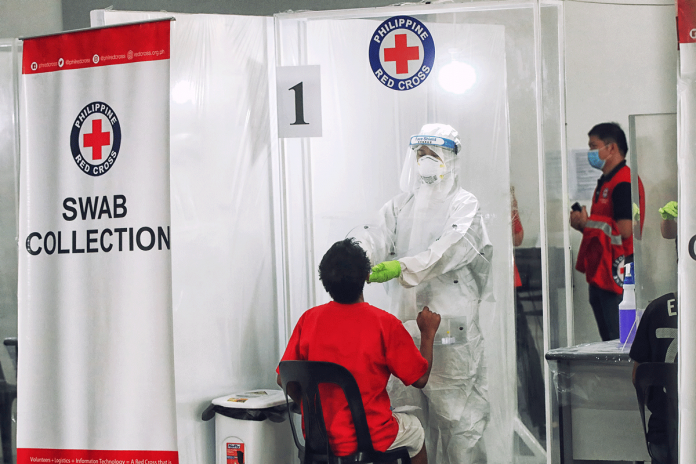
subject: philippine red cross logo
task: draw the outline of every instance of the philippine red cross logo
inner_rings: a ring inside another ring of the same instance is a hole
[[[92,102],[84,107],[79,113],[73,124],[71,132],[71,150],[73,158],[80,169],[91,176],[100,176],[109,171],[114,164],[118,156],[121,140],[120,122],[113,109],[107,104],[103,102]]]
[[[619,287],[623,287],[625,268],[625,256],[621,255],[613,261],[612,266],[612,272],[613,278],[615,282]]]
[[[434,64],[435,49],[432,37],[425,25],[415,18],[407,16],[396,16],[384,21],[374,32],[370,43],[369,56],[371,66],[376,78],[384,85],[395,90],[408,90],[416,87],[422,83],[430,73]]]

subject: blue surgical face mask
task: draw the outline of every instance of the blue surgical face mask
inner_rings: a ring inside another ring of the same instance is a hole
[[[606,160],[602,160],[599,155],[599,149],[597,149],[588,151],[588,161],[591,166],[597,169],[602,170],[605,164]],[[600,147],[603,148],[605,147]]]

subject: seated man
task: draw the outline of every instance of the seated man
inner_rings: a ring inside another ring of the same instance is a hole
[[[420,353],[401,322],[394,316],[365,302],[363,296],[363,287],[370,273],[370,263],[363,249],[351,238],[334,244],[323,257],[319,267],[319,278],[334,301],[305,311],[298,321],[281,361],[302,360],[332,362],[346,367],[355,378],[360,390],[374,449],[380,452],[406,446],[414,464],[427,463],[423,428],[417,418],[403,413],[392,413],[386,387],[391,374],[407,385],[422,388],[427,384],[432,365],[434,337],[440,322],[440,316],[426,307],[418,314],[417,323],[421,333]],[[347,403],[340,389],[332,385],[322,385],[322,404],[329,441],[335,456],[349,455],[357,450],[357,441]],[[277,383],[281,385],[280,374]]]
[[[677,361],[678,332],[678,320],[677,297],[676,293],[668,293],[652,301],[647,307],[640,321],[630,352],[630,356],[634,361],[633,380],[635,384],[635,373],[639,363],[652,362],[662,362],[673,363]],[[677,433],[676,423],[668,424],[667,422],[669,404],[667,395],[661,388],[651,387],[648,392],[646,404],[651,413],[648,423],[648,440],[653,464],[669,464],[678,462],[674,446],[677,440],[673,440],[670,446],[670,433],[674,439]]]

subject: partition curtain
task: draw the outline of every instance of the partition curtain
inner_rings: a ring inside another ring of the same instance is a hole
[[[180,463],[207,464],[214,462],[213,422],[201,422],[201,414],[212,398],[256,388],[274,388],[278,355],[277,318],[272,228],[271,135],[269,104],[269,43],[267,38],[273,23],[271,18],[235,16],[99,11],[92,15],[92,26],[174,16],[171,67],[171,157],[172,271],[177,418]]]

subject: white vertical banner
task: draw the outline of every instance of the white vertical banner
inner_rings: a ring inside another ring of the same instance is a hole
[[[677,0],[678,16],[677,20],[678,30],[680,66],[678,77],[678,161],[679,183],[678,250],[679,254],[678,267],[678,306],[679,330],[678,334],[679,368],[679,462],[684,463],[696,462],[696,390],[693,385],[696,380],[696,288],[693,283],[696,279],[696,185],[694,181],[696,174],[696,0]]]
[[[22,127],[20,193],[17,463],[114,464],[177,464],[172,328],[169,151],[169,90],[170,20],[80,31],[25,40],[23,46],[21,118]]]

